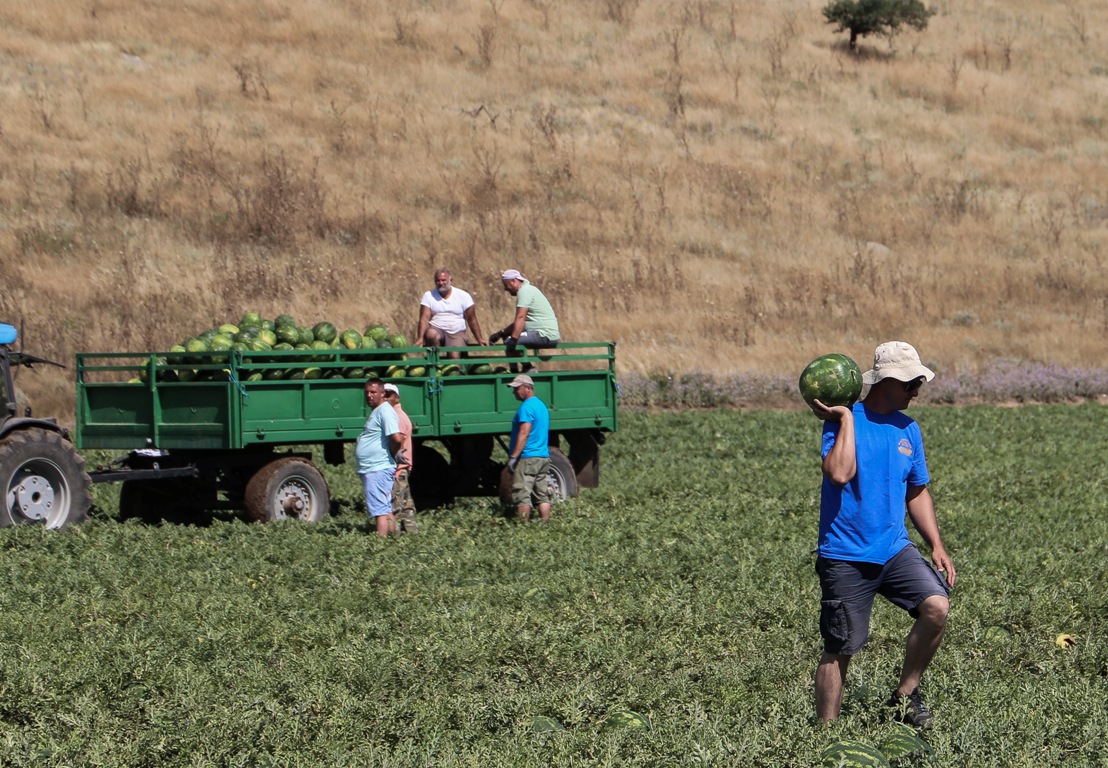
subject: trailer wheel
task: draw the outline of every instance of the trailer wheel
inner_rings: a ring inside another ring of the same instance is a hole
[[[556,448],[550,448],[550,469],[548,481],[554,502],[563,502],[578,494],[576,474],[568,457],[560,450]]]
[[[413,501],[419,511],[447,506],[453,503],[455,498],[450,464],[446,458],[432,447],[424,445],[414,447],[413,469],[409,478]]]
[[[548,484],[554,503],[561,503],[578,494],[577,480],[571,463],[562,451],[552,447],[550,451],[550,467],[548,475]],[[512,504],[512,475],[505,465],[502,471],[499,486],[499,493],[501,501],[507,504]]]
[[[121,520],[137,519],[152,525],[164,523],[177,524],[208,524],[202,513],[203,505],[196,495],[194,487],[190,482],[168,479],[158,480],[129,480],[122,483],[119,500],[119,515]]]
[[[92,503],[91,480],[85,469],[85,461],[76,451],[73,445],[59,433],[42,429],[16,430],[0,441],[0,486],[5,494],[5,503],[0,512],[0,528],[22,523],[40,523],[51,529],[59,529],[84,521]]]
[[[306,460],[296,457],[287,457],[272,462],[259,469],[247,483],[244,498],[244,504],[247,516],[251,521],[264,522],[294,518],[310,522],[318,522],[329,514],[330,496],[327,484],[323,476],[316,467]]]
[[[128,480],[121,483],[119,499],[119,515],[121,520],[135,519],[148,520],[153,511],[150,483],[146,481],[136,480]]]

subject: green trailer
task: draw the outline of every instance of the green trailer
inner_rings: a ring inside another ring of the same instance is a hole
[[[503,347],[465,347],[462,359],[451,359],[439,348],[201,352],[83,353],[77,354],[76,448],[128,451],[112,465],[89,472],[93,482],[122,481],[120,506],[122,515],[185,518],[198,510],[241,509],[253,520],[293,517],[316,521],[330,511],[330,492],[313,456],[333,465],[344,463],[369,414],[364,395],[364,380],[375,375],[396,385],[413,424],[414,468],[410,481],[417,507],[445,504],[457,496],[504,495],[503,469],[512,418],[518,405],[508,385],[516,366],[534,366],[535,393],[550,407],[551,480],[560,499],[599,483],[599,450],[607,434],[618,429],[615,343],[568,343],[520,358],[506,358]]]

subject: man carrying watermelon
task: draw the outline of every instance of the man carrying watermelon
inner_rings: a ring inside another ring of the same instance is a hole
[[[416,337],[416,343],[423,346],[442,347],[461,347],[470,344],[470,339],[466,333],[468,327],[472,334],[473,343],[483,346],[485,342],[477,317],[474,300],[468,292],[453,287],[451,274],[448,269],[440,268],[434,272],[435,288],[425,292],[422,297]],[[454,359],[461,357],[459,352],[451,352],[447,356]]]
[[[516,298],[516,313],[511,323],[501,330],[489,335],[490,344],[503,340],[509,356],[515,354],[518,347],[540,349],[556,347],[560,339],[560,333],[556,316],[548,299],[516,269],[509,269],[502,273],[501,278],[504,290]]]
[[[930,479],[918,423],[903,414],[923,385],[936,375],[922,364],[916,350],[906,342],[892,341],[876,347],[873,368],[862,376],[870,390],[859,404],[829,406],[816,399],[810,407],[825,422],[822,441],[823,472],[817,564],[822,593],[820,626],[825,648],[816,672],[815,691],[817,714],[826,724],[839,715],[849,660],[867,643],[872,604],[878,593],[916,619],[909,633],[899,682],[888,703],[898,718],[916,727],[927,727],[932,717],[919,692],[919,681],[942,641],[949,608],[949,587],[955,583],[955,569],[942,541],[931,495],[926,487]],[[932,569],[907,536],[905,512],[931,552]]]

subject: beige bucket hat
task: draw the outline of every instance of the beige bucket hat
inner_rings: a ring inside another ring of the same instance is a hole
[[[863,374],[863,384],[871,386],[886,378],[893,378],[900,381],[907,382],[923,377],[928,383],[935,377],[935,373],[922,364],[919,354],[913,346],[903,341],[891,341],[879,345],[875,351],[873,368]]]

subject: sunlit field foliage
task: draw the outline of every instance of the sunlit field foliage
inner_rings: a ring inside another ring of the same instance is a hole
[[[870,644],[852,664],[843,717],[828,730],[813,721],[812,675],[819,648],[813,555],[817,518],[819,423],[807,412],[716,411],[627,415],[606,447],[602,486],[558,507],[550,524],[516,525],[493,500],[473,499],[422,514],[421,534],[383,541],[372,535],[349,470],[327,470],[341,512],[321,525],[251,525],[229,517],[194,526],[118,521],[112,486],[100,486],[91,523],[60,533],[27,526],[0,533],[0,764],[16,766],[768,766],[816,766],[825,747],[846,738],[878,744],[894,729],[881,705],[895,679],[908,619],[897,610],[879,603]],[[958,569],[949,633],[924,684],[937,724],[923,736],[933,751],[897,763],[924,766],[1102,766],[1108,750],[1108,612],[1105,408],[1087,406],[920,408],[941,525]],[[651,730],[605,727],[607,714],[621,708],[645,715]],[[535,732],[542,716],[564,729]]]
[[[0,18],[0,321],[24,322],[29,351],[67,361],[75,351],[155,350],[250,310],[359,327],[378,321],[412,334],[419,297],[440,264],[476,295],[486,328],[506,322],[512,309],[495,276],[517,266],[552,298],[567,339],[617,339],[626,370],[637,373],[792,374],[818,353],[837,350],[865,360],[879,341],[908,337],[935,369],[981,375],[994,360],[1105,368],[1108,109],[1108,4],[1031,0],[938,1],[927,31],[864,39],[854,55],[811,0],[350,0],[51,1],[2,4]],[[72,382],[64,371],[46,371],[35,401],[42,413],[71,414]]]

